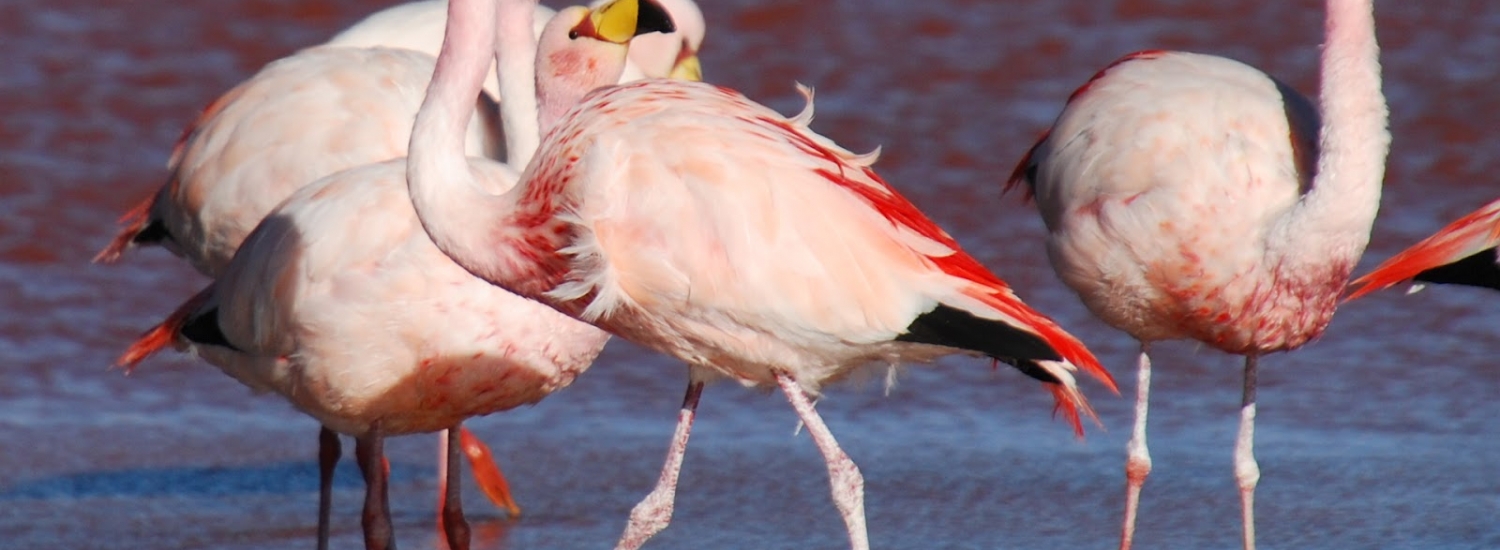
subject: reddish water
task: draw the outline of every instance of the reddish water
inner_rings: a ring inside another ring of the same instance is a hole
[[[315,516],[314,423],[274,398],[253,396],[214,369],[185,359],[154,361],[129,378],[107,368],[122,345],[205,282],[164,252],[141,253],[114,267],[87,263],[113,232],[112,220],[163,180],[162,164],[181,127],[202,105],[266,62],[326,37],[382,3],[347,0],[217,0],[212,2],[15,0],[0,4],[0,290],[0,548],[310,548]],[[711,32],[703,58],[709,77],[788,113],[799,110],[793,80],[818,87],[818,130],[857,150],[885,146],[880,171],[1039,307],[1091,344],[1132,395],[1133,341],[1093,320],[1049,272],[1036,213],[998,190],[1009,169],[1075,86],[1119,54],[1143,48],[1187,49],[1232,56],[1272,72],[1305,91],[1315,90],[1320,3],[1237,0],[877,1],[703,0]],[[1444,287],[1412,296],[1388,293],[1345,307],[1321,342],[1264,361],[1257,449],[1263,472],[1258,508],[1262,548],[1500,548],[1500,372],[1493,358],[1500,319],[1494,293]],[[1110,548],[1118,528],[1129,404],[1088,387],[1109,430],[1080,443],[1048,415],[1049,401],[1030,381],[971,359],[907,371],[889,398],[873,383],[833,389],[819,408],[866,475],[871,536],[877,548]],[[511,522],[468,493],[479,548],[606,548],[613,543],[630,508],[653,484],[681,395],[682,367],[618,341],[579,384],[538,406],[472,422],[499,454],[527,515]],[[1495,196],[1500,165],[1500,62],[1500,2],[1381,2],[1379,22],[1395,138],[1384,205],[1365,267]],[[649,548],[838,548],[845,544],[820,460],[780,397],[722,385],[708,388],[686,466],[675,521]],[[1142,548],[1228,548],[1237,545],[1239,519],[1229,459],[1239,393],[1235,359],[1180,343],[1159,347],[1151,431],[1156,470],[1146,490],[1137,541]],[[412,436],[392,443],[394,514],[404,548],[433,547],[433,438]],[[358,547],[360,484],[346,463],[337,495],[336,546]]]

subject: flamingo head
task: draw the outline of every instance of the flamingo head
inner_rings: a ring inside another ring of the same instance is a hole
[[[544,135],[561,115],[590,91],[617,83],[624,70],[631,40],[638,35],[656,32],[674,32],[673,20],[656,0],[613,0],[594,8],[571,7],[560,10],[544,29],[539,42],[536,66],[537,91],[541,115],[540,120]]]
[[[621,46],[627,45],[634,37],[649,33],[676,33],[676,25],[666,9],[654,0],[613,0],[575,15],[570,13],[569,22],[578,19],[569,30],[569,39],[592,38],[596,40]]]

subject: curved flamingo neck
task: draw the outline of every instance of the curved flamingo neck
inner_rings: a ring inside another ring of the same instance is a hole
[[[499,226],[513,205],[512,193],[497,196],[487,192],[477,179],[463,148],[467,122],[494,54],[496,13],[494,0],[449,0],[446,34],[426,97],[416,117],[408,153],[407,176],[412,203],[420,221],[439,248],[471,272],[493,271],[492,266],[480,264],[493,258],[489,253],[491,234],[485,228]]]
[[[500,0],[496,15],[498,30],[494,45],[497,62],[498,82],[502,97],[501,105],[502,123],[506,141],[507,163],[517,170],[524,170],[540,143],[539,114],[535,84],[535,63],[537,47],[533,32],[537,0]]]
[[[1325,39],[1321,62],[1321,92],[1319,98],[1322,121],[1317,174],[1308,193],[1271,244],[1285,244],[1288,255],[1313,261],[1346,260],[1350,269],[1363,252],[1378,208],[1390,140],[1387,104],[1381,90],[1381,69],[1375,33],[1372,0],[1326,0]]]

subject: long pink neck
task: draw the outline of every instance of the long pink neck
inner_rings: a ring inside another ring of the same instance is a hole
[[[502,122],[506,139],[507,157],[506,162],[518,171],[524,170],[539,145],[538,106],[535,85],[535,63],[537,48],[533,33],[533,22],[537,4],[537,0],[500,0],[496,15],[498,30],[495,44],[501,100]]]
[[[1387,105],[1381,90],[1381,70],[1375,33],[1372,0],[1326,0],[1325,41],[1322,53],[1320,107],[1322,122],[1318,170],[1310,192],[1272,236],[1271,246],[1282,246],[1284,262],[1325,262],[1335,259],[1347,262],[1350,268],[1364,250],[1378,208],[1390,140]]]
[[[490,228],[502,227],[514,205],[513,193],[493,196],[479,184],[463,149],[464,129],[494,53],[496,13],[494,0],[450,0],[445,38],[425,100],[415,119],[407,164],[408,185],[415,212],[436,245],[456,262],[483,278],[498,271],[497,260],[492,253],[494,235]],[[482,172],[494,178],[500,169]]]

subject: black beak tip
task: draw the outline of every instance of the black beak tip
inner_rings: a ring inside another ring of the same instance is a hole
[[[670,16],[664,8],[654,0],[640,0],[636,36],[652,32],[671,33],[676,32],[676,27]]]

